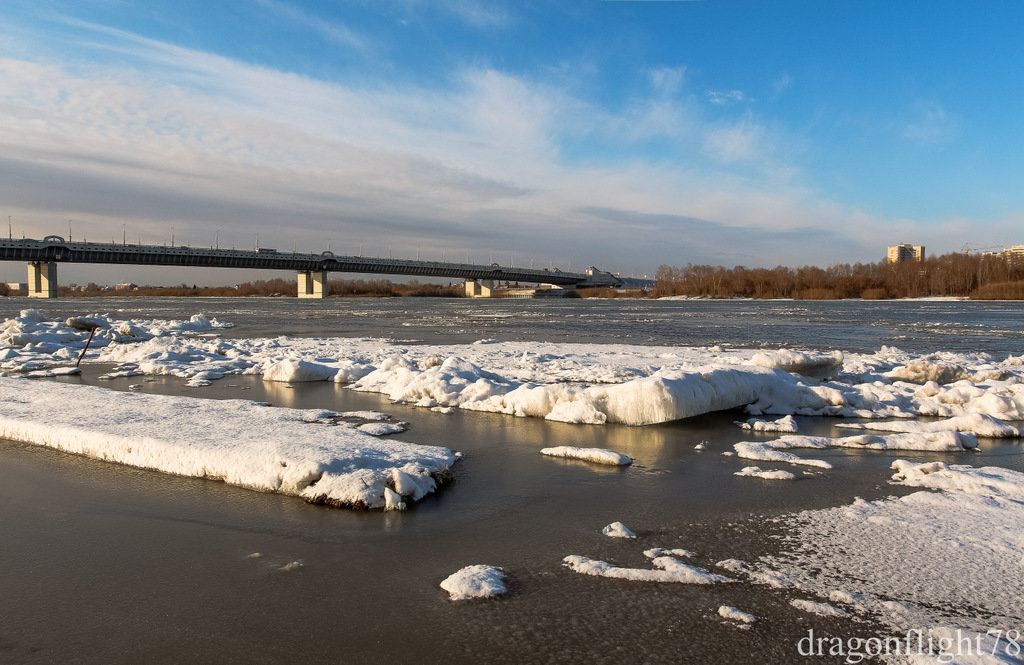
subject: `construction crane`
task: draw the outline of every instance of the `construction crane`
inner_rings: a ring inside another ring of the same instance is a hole
[[[971,252],[978,252],[994,250],[998,250],[1002,251],[1004,248],[1000,246],[979,247],[971,248],[968,243],[965,243],[964,248],[964,253],[967,254]]]

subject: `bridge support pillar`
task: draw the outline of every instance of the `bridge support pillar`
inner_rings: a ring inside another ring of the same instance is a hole
[[[316,298],[321,299],[327,297],[327,271],[299,271],[297,277],[298,285],[297,294],[299,298]]]
[[[28,265],[28,296],[36,298],[57,298],[57,271],[55,262],[30,262]]]
[[[488,298],[492,297],[494,286],[494,282],[490,280],[484,280],[480,281],[472,280],[467,280],[465,283],[466,293],[467,297],[476,298]]]

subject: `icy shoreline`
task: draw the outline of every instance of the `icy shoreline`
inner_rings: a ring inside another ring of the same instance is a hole
[[[278,408],[246,400],[216,400],[116,392],[94,387],[69,385],[18,378],[0,378],[0,437],[41,445],[102,460],[184,476],[214,479],[255,490],[298,496],[311,503],[365,509],[400,509],[434,491],[458,458],[450,449],[376,438],[346,423],[334,424],[335,412]]]
[[[77,319],[99,327],[84,362],[117,364],[109,376],[174,375],[200,387],[231,374],[249,374],[280,382],[335,381],[355,390],[382,393],[394,401],[430,408],[454,408],[536,417],[569,423],[647,425],[681,419],[714,411],[743,408],[751,415],[794,415],[873,419],[933,417],[953,418],[981,414],[1007,421],[1024,421],[1024,355],[998,359],[982,354],[933,353],[921,356],[886,347],[871,355],[783,349],[770,351],[711,347],[656,347],[483,341],[466,345],[403,346],[376,339],[323,338],[221,339],[215,332],[230,325],[196,315],[189,321],[119,321],[107,316],[94,315]],[[89,332],[34,310],[25,310],[19,317],[5,321],[0,332],[0,368],[8,372],[45,374],[72,363],[83,350]]]

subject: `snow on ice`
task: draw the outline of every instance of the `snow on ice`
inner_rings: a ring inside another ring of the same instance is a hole
[[[797,544],[795,549],[763,558],[752,566],[737,566],[755,583],[775,579],[778,588],[792,587],[844,607],[840,610],[870,617],[891,627],[897,635],[913,629],[962,630],[983,634],[993,626],[1016,627],[1024,623],[1020,594],[1024,561],[1024,474],[1006,468],[894,461],[893,483],[925,489],[900,497],[874,501],[856,500],[850,505],[831,509],[806,511],[779,519],[786,528],[786,542]],[[825,615],[834,613],[807,600],[793,606]]]
[[[884,419],[930,416],[952,419],[983,414],[999,422],[1024,420],[1024,362],[1018,356],[999,360],[984,354],[935,353],[917,357],[887,346],[872,354],[848,354],[786,349],[763,351],[713,348],[488,341],[484,344],[403,346],[380,340],[327,338],[220,339],[214,333],[230,325],[197,314],[188,321],[118,320],[100,314],[57,321],[36,310],[26,310],[0,325],[0,370],[19,373],[66,366],[83,350],[92,325],[98,332],[83,361],[118,364],[111,376],[174,375],[200,386],[232,374],[256,374],[267,380],[288,382],[334,380],[354,390],[384,393],[394,400],[433,409],[461,408],[577,423],[645,425],[670,421],[719,410],[745,408],[751,416],[826,416]],[[774,425],[749,423],[753,429],[781,428],[792,422],[780,417]]]
[[[838,448],[853,448],[875,450],[908,450],[942,452],[962,451],[978,447],[978,439],[972,434],[951,429],[936,429],[932,432],[926,428],[922,431],[912,429],[909,433],[886,435],[860,435],[840,438],[795,435],[785,436],[766,442],[738,442],[733,446],[737,456],[745,459],[774,462],[783,462],[829,469],[833,467],[827,461],[801,457],[786,451],[790,449],[809,449],[822,450]]]
[[[401,508],[437,489],[437,478],[446,475],[458,456],[448,449],[389,440],[383,441],[348,426],[327,424],[335,414],[329,411],[276,408],[245,400],[210,400],[126,392],[9,377],[0,379],[0,436],[104,460],[186,476],[215,479],[243,487],[298,496],[312,503],[365,508]]]
[[[457,601],[493,597],[506,593],[505,576],[501,568],[487,565],[472,565],[463,568],[451,575],[440,583],[440,587],[450,594],[450,600]]]
[[[577,573],[594,576],[635,581],[694,584],[710,584],[733,581],[728,578],[711,573],[701,568],[686,564],[671,556],[661,556],[651,559],[655,569],[630,568],[620,567],[606,562],[577,555],[571,555],[563,558],[563,565]]]
[[[732,622],[739,623],[741,628],[747,628],[756,621],[756,617],[750,613],[744,612],[734,607],[723,605],[718,608],[718,614],[722,617]]]
[[[793,480],[797,477],[793,473],[783,470],[763,470],[756,466],[748,466],[733,474],[737,476],[752,477],[771,480]]]
[[[794,598],[790,601],[790,605],[799,610],[809,613],[825,617],[836,618],[845,618],[850,616],[850,614],[828,603],[819,602],[803,599]]]
[[[621,521],[616,521],[605,526],[602,530],[602,534],[609,537],[618,538],[635,539],[637,538],[636,534],[627,527]]]
[[[745,422],[736,423],[743,429],[758,432],[775,432],[794,433],[798,431],[797,424],[793,416],[789,415],[773,421],[768,421],[761,419],[751,419]]]
[[[633,460],[629,456],[607,449],[573,447],[575,446],[557,446],[559,447],[544,448],[539,452],[543,455],[581,460],[598,464],[623,466],[632,464]]]

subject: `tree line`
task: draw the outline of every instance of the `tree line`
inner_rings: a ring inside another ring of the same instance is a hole
[[[984,299],[1024,299],[1024,261],[1013,262],[999,255],[972,255],[964,253],[952,253],[919,261],[837,264],[824,268],[814,266],[762,268],[733,267],[688,264],[683,267],[660,266],[656,274],[656,285],[651,293],[654,297],[677,296],[720,298],[742,297],[753,298],[835,299],[852,298],[876,299],[951,296]]]

